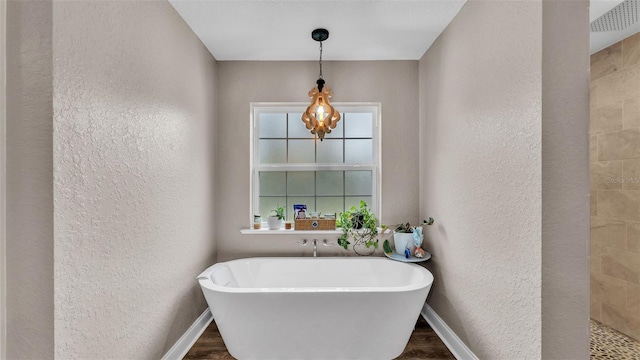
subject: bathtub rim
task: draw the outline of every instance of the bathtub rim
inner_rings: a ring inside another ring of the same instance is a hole
[[[255,259],[260,260],[268,259],[273,260],[293,260],[320,261],[334,259],[357,261],[365,261],[369,260],[378,261],[396,261],[380,257],[371,257],[367,258],[359,257],[323,257],[319,258],[299,257],[251,257],[249,258],[242,258],[215,263],[206,269],[196,277],[201,287],[212,291],[226,293],[259,293],[263,294],[274,293],[375,293],[385,292],[392,293],[411,292],[433,286],[434,276],[429,270],[417,264],[395,262],[401,266],[408,266],[419,272],[423,277],[422,281],[403,286],[369,287],[270,287],[266,288],[248,287],[230,287],[219,285],[214,283],[210,276],[214,269],[214,267],[233,262],[238,262]]]

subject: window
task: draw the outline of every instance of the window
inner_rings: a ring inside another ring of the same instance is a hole
[[[339,213],[364,200],[372,211],[379,216],[380,162],[380,145],[379,124],[380,104],[335,104],[336,109],[340,109],[342,118],[337,127],[321,141],[308,131],[300,118],[307,105],[266,104],[252,104],[252,200],[251,215],[260,214],[265,219],[277,205],[285,206],[286,219],[293,221],[293,204],[307,204],[307,212]]]

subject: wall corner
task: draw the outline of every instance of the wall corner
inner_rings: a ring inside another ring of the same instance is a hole
[[[544,0],[543,5],[542,48],[542,288],[541,296],[542,308],[542,359],[583,359],[589,357],[588,254],[589,224],[588,132],[589,116],[589,18],[587,0],[568,1],[556,0]]]

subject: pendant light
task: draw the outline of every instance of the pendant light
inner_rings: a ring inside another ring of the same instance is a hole
[[[316,83],[317,85],[310,90],[308,95],[311,99],[311,103],[302,115],[302,120],[305,124],[306,128],[313,134],[317,135],[321,142],[324,138],[325,134],[329,134],[334,129],[341,118],[339,112],[334,109],[330,102],[332,95],[331,89],[325,86],[325,82],[322,73],[322,42],[328,38],[329,34],[328,30],[320,28],[312,31],[312,38],[320,43],[320,51],[319,66],[320,70],[319,77]]]

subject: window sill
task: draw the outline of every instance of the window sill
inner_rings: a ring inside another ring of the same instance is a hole
[[[342,235],[343,232],[341,228],[337,228],[336,230],[300,230],[296,231],[293,229],[288,229],[270,230],[267,228],[262,228],[260,229],[241,229],[240,232],[243,235]],[[379,235],[384,235],[392,233],[388,231],[382,234],[382,229],[378,226],[378,231]]]
[[[332,230],[300,230],[288,229],[270,230],[267,228],[263,228],[259,229],[241,229],[240,232],[243,235],[342,235],[342,229]]]

